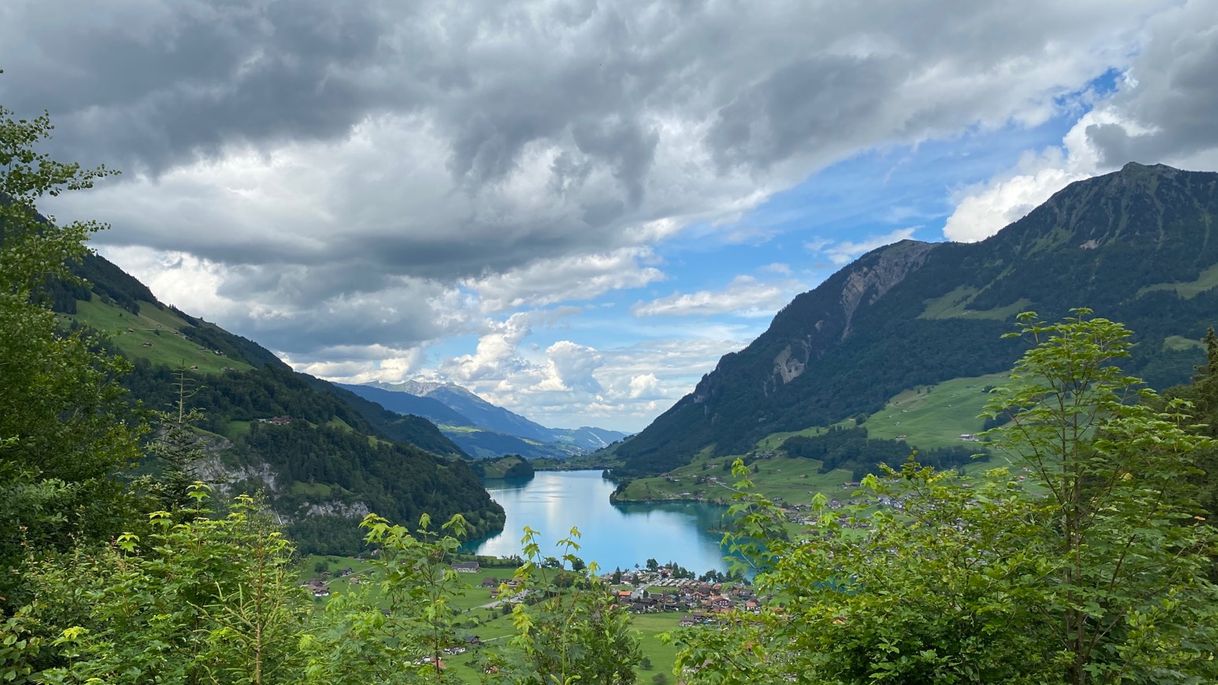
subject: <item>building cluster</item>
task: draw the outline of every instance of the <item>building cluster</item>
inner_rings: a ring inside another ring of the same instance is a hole
[[[716,615],[735,610],[756,612],[761,604],[750,586],[744,583],[723,583],[673,577],[671,566],[662,566],[654,570],[635,570],[622,573],[619,578],[616,572],[601,577],[608,583],[616,581],[618,603],[634,613],[690,612],[682,622],[693,621],[687,625],[714,622]]]
[[[330,572],[323,572],[320,577],[314,578],[302,584],[301,587],[310,592],[314,598],[319,599],[328,597],[331,595],[327,579],[331,577]],[[349,585],[359,585],[361,581],[361,577],[355,573],[353,569],[349,567],[336,572],[333,577],[340,578],[346,578]]]

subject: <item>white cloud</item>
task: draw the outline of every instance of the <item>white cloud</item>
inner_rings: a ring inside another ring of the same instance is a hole
[[[629,384],[629,391],[628,395],[631,399],[646,398],[654,398],[661,395],[659,380],[654,373],[649,373],[631,377]]]
[[[631,308],[634,316],[706,316],[729,313],[739,316],[754,317],[771,316],[798,291],[799,285],[791,282],[777,283],[764,283],[749,275],[741,275],[733,279],[725,289],[718,291],[705,290],[688,293],[677,293],[646,302],[637,303]]]
[[[559,340],[546,349],[547,362],[544,379],[536,386],[539,391],[577,392],[595,394],[602,392],[602,387],[593,374],[604,362],[603,357],[596,349],[565,340]]]
[[[575,255],[543,260],[504,273],[466,280],[464,285],[478,295],[482,309],[491,312],[524,306],[539,306],[561,301],[587,300],[612,290],[635,288],[664,279],[664,273],[651,264],[657,259],[649,248],[622,248],[606,253]]]
[[[818,239],[805,243],[805,248],[812,252],[826,255],[834,265],[844,265],[861,255],[886,245],[912,238],[917,227],[907,227],[893,230],[883,234],[870,235],[858,241],[842,241],[838,242],[822,239]]]
[[[410,376],[457,382],[493,402],[547,425],[573,427],[592,423],[625,431],[637,431],[673,402],[691,390],[701,376],[711,370],[722,355],[745,346],[748,336],[731,338],[721,326],[703,326],[686,329],[684,335],[613,348],[601,348],[562,339],[535,353],[525,342],[536,328],[553,325],[562,315],[548,310],[514,315],[503,321],[488,323],[474,353],[442,361],[435,368],[412,363]],[[313,368],[335,372],[325,377],[359,382],[382,379],[373,362],[362,365],[346,363],[328,368],[319,363]],[[385,374],[385,379],[400,380],[396,374]]]
[[[442,369],[445,375],[462,384],[468,384],[483,380],[503,378],[513,372],[527,368],[528,364],[517,356],[517,348],[520,343],[530,332],[530,319],[536,314],[530,313],[516,313],[501,323],[491,325],[491,331],[481,336],[473,353],[458,356],[446,361]]]

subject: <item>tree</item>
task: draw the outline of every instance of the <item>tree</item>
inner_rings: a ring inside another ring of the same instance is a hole
[[[1186,404],[1176,400],[1157,412],[1158,397],[1136,378],[1124,375],[1115,362],[1130,355],[1130,332],[1121,324],[1092,316],[1089,310],[1079,309],[1061,323],[1045,323],[1029,313],[1020,316],[1020,335],[1037,344],[1016,363],[1009,382],[986,407],[988,418],[1007,413],[1010,423],[991,432],[993,444],[1030,469],[1037,483],[1046,490],[1051,523],[1048,556],[1058,587],[1047,609],[1058,619],[1057,646],[1070,656],[1066,679],[1071,683],[1108,682],[1138,674],[1150,678],[1157,670],[1218,674],[1212,663],[1206,669],[1199,659],[1213,656],[1212,646],[1197,648],[1193,639],[1214,629],[1214,614],[1203,606],[1214,599],[1214,587],[1203,579],[1205,545],[1213,543],[1208,531],[1196,524],[1199,511],[1191,486],[1191,455],[1213,443],[1186,430]],[[1163,640],[1180,640],[1176,649],[1163,647]]]
[[[66,556],[43,558],[29,567],[37,598],[18,614],[60,633],[53,642],[60,665],[41,672],[39,682],[75,683],[226,682],[264,685],[298,683],[302,664],[299,644],[310,610],[291,567],[293,550],[260,504],[248,496],[237,497],[224,517],[213,517],[207,509],[208,488],[198,483],[190,493],[196,506],[184,522],[165,510],[150,515],[151,534],[145,539],[126,533],[98,554],[83,547]]]
[[[116,378],[128,369],[124,360],[99,351],[97,341],[83,330],[65,330],[39,294],[54,279],[72,279],[68,264],[84,256],[86,236],[102,227],[93,221],[57,225],[52,217],[39,214],[38,203],[45,197],[90,187],[94,181],[110,174],[104,167],[86,171],[78,165],[54,161],[35,149],[52,131],[47,113],[32,119],[15,119],[10,111],[0,107],[0,608],[11,607],[19,600],[21,577],[16,570],[25,549],[66,548],[77,539],[101,539],[121,531],[133,506],[119,503],[126,495],[117,474],[137,458],[141,425],[132,416]]]
[[[187,408],[187,401],[198,392],[197,381],[189,376],[183,367],[174,371],[174,388],[176,392],[176,406],[174,411],[157,413],[159,433],[151,445],[151,452],[161,466],[157,486],[163,508],[173,511],[189,505],[192,485],[199,480],[199,466],[204,456],[199,435],[195,432],[194,427],[204,416],[197,410]]]
[[[561,552],[560,567],[547,566],[537,541],[537,532],[526,527],[522,541],[526,560],[514,576],[522,585],[527,601],[513,606],[512,619],[517,633],[511,642],[511,652],[500,655],[497,665],[508,682],[531,685],[569,685],[573,683],[598,683],[606,685],[628,685],[635,682],[635,668],[641,658],[638,641],[630,627],[628,614],[616,601],[608,586],[596,577],[596,564],[589,564],[582,570],[576,571],[579,531],[572,528],[569,536],[557,543]]]
[[[366,541],[380,550],[373,563],[375,583],[366,583],[344,596],[331,599],[327,605],[323,622],[306,637],[305,646],[309,654],[306,670],[307,682],[331,685],[377,683],[447,682],[442,666],[445,649],[456,645],[456,610],[451,602],[463,594],[465,586],[451,566],[461,541],[467,532],[464,517],[455,514],[436,531],[432,530],[430,518],[424,513],[415,532],[370,513],[360,525],[366,530]]]
[[[728,615],[725,630],[684,632],[676,666],[693,683],[800,682],[825,683],[924,682],[982,683],[1213,682],[1218,675],[1213,646],[1218,642],[1215,587],[1207,581],[1205,550],[1213,544],[1212,533],[1196,521],[1197,509],[1188,492],[1189,455],[1210,442],[1185,430],[1179,401],[1156,411],[1157,399],[1114,365],[1128,353],[1128,330],[1081,309],[1064,322],[1047,324],[1030,315],[1020,317],[1021,331],[1035,344],[1016,365],[1009,384],[998,391],[987,412],[993,417],[1006,412],[1011,421],[988,436],[1017,469],[996,468],[977,480],[931,469],[912,461],[863,480],[864,501],[843,513],[829,509],[823,495],[813,499],[814,524],[807,535],[790,541],[782,534],[783,514],[773,503],[751,492],[747,468],[737,463],[742,490],[732,509],[740,528],[726,537],[733,551],[757,570],[757,593],[777,598],[756,615]]]
[[[1212,327],[1207,330],[1203,343],[1206,351],[1206,361],[1196,369],[1192,384],[1169,390],[1165,395],[1169,398],[1182,398],[1190,403],[1188,413],[1194,423],[1193,430],[1199,434],[1212,438],[1218,438],[1218,337]],[[1205,519],[1212,525],[1218,522],[1218,448],[1210,447],[1197,450],[1194,462],[1198,469],[1193,478],[1197,484],[1199,501],[1206,514]]]

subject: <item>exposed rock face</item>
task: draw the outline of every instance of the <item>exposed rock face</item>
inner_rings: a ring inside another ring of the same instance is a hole
[[[216,486],[219,491],[226,494],[231,491],[233,485],[242,482],[260,483],[267,492],[273,494],[278,492],[278,476],[269,464],[263,463],[253,466],[229,466],[223,463],[217,452],[211,452],[197,465],[196,472],[199,479],[205,482]]]
[[[820,354],[826,346],[845,340],[851,334],[851,326],[860,307],[873,304],[924,263],[928,254],[935,248],[935,244],[906,240],[876,251],[872,260],[857,263],[845,272],[837,303],[841,309],[841,334],[830,339],[824,337],[827,325],[826,318],[818,318],[812,326],[809,334],[786,345],[773,360],[773,374],[782,385],[788,384],[803,374],[812,359]],[[774,387],[767,383],[763,388],[767,396]]]
[[[874,264],[860,265],[849,273],[841,291],[841,302],[846,322],[841,339],[845,340],[849,335],[855,314],[862,303],[872,304],[904,280],[909,273],[923,264],[927,256],[936,246],[930,243],[906,240],[883,249]]]
[[[319,503],[307,503],[301,507],[300,514],[307,516],[317,516],[334,517],[348,519],[361,519],[371,512],[367,504],[360,502],[350,502],[330,501]]]
[[[792,347],[788,344],[779,354],[774,361],[774,373],[779,376],[783,384],[788,383],[801,375],[806,368],[807,350],[804,350],[804,354],[802,359],[797,358],[792,355]]]

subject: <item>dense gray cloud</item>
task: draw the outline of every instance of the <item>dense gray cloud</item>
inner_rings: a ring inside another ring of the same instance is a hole
[[[1150,162],[1185,159],[1218,146],[1218,45],[1218,6],[1204,0],[1195,0],[1152,19],[1147,30],[1152,37],[1130,67],[1128,81],[1104,108],[1118,113],[1126,123],[1096,123],[1086,128],[1088,138],[1099,150],[1102,163],[1108,168],[1118,167],[1129,161]]]
[[[1171,62],[1170,97],[1144,116],[1167,121],[1162,146],[1182,148],[1214,125],[1194,103],[1213,97],[1205,61],[1215,49],[1212,34],[1200,33],[1179,44],[1146,46],[1145,18],[1177,3],[1099,0],[1008,2],[602,2],[588,1],[484,2],[114,0],[88,4],[66,0],[9,0],[0,9],[0,102],[24,115],[47,107],[58,124],[54,149],[66,157],[119,166],[127,174],[96,191],[65,198],[52,207],[61,217],[94,216],[114,225],[100,239],[157,287],[157,292],[295,356],[321,363],[321,353],[377,344],[398,351],[477,326],[453,307],[495,314],[652,283],[664,277],[652,248],[693,222],[710,223],[737,215],[824,166],[867,149],[918,142],[971,129],[1040,122],[1060,111],[1060,97],[1134,57]]]

